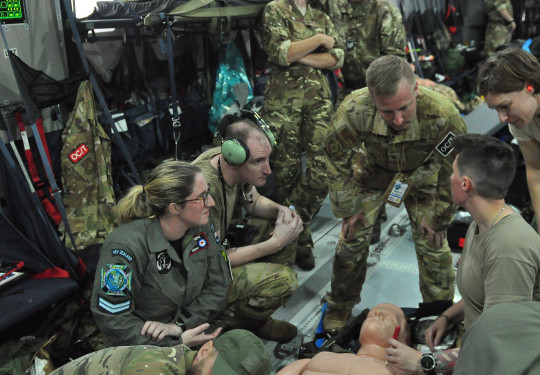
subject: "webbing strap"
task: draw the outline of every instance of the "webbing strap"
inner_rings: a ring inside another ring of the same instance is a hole
[[[44,160],[47,160],[47,155],[39,134],[36,124],[34,123],[31,127],[38,149],[50,186],[52,190],[52,194],[63,221],[64,221],[64,225],[72,243],[73,249],[76,252],[76,243],[72,232],[69,223],[64,207],[60,189],[58,187],[52,171],[51,165]]]
[[[172,120],[172,133],[175,144],[175,160],[179,160],[178,157],[179,151],[178,146],[181,135],[181,131],[180,114],[178,110],[178,103],[176,91],[176,86],[175,81],[173,52],[172,41],[172,31],[170,23],[168,19],[166,22],[167,26],[166,33],[166,46],[168,58],[168,63],[170,83],[170,87],[172,103],[172,109],[173,113]]]
[[[27,172],[21,157],[15,144],[9,128],[6,123],[2,114],[0,110],[0,123],[5,130],[8,139],[8,143],[10,144],[12,151],[16,158],[20,168],[26,181],[31,193],[35,193],[35,191],[31,180]]]
[[[61,214],[58,209],[48,198],[46,191],[48,191],[49,196],[52,196],[52,189],[45,182],[41,180],[36,167],[24,123],[20,112],[15,112],[14,117],[19,128],[28,165],[28,168],[34,185],[39,198],[46,212],[56,225],[59,225],[62,218]],[[51,166],[51,161],[41,117],[37,119],[36,124],[39,134],[40,140],[44,147],[47,156],[47,160],[43,160],[43,164],[47,163]]]
[[[94,74],[90,69],[89,64],[83,49],[82,44],[75,20],[75,18],[71,6],[70,0],[63,0],[65,10],[68,17],[74,40],[86,74],[87,74],[94,90],[94,92],[100,104],[111,130],[111,138],[120,149],[130,168],[137,183],[138,184],[142,185],[142,181],[129,153],[125,144],[120,136],[114,120],[113,119],[106,102]]]
[[[54,237],[58,238],[56,231],[53,227],[48,220],[38,198],[37,194],[32,190],[30,194],[30,199],[33,204],[36,208],[38,213],[42,218],[42,223],[49,223],[46,227],[54,233]],[[4,157],[7,164],[11,171],[16,172],[17,168],[13,159],[7,148],[2,140],[0,140],[0,151]],[[5,126],[4,120],[0,112],[0,118],[2,118],[2,122]],[[37,252],[41,255],[41,252]],[[22,170],[25,171],[24,167]]]

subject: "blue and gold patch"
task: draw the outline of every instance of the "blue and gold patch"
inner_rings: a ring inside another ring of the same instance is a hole
[[[105,293],[107,295],[123,296],[127,296],[125,290],[131,291],[132,272],[129,269],[127,265],[113,264],[107,264],[108,269],[102,268],[101,271],[101,288]]]

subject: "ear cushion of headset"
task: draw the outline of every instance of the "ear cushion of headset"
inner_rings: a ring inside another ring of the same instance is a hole
[[[222,145],[221,150],[222,154],[226,161],[234,165],[239,165],[245,162],[247,156],[245,148],[235,139],[230,139],[225,141]]]

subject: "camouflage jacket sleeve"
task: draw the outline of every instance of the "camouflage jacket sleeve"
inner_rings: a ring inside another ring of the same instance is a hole
[[[447,228],[451,224],[456,207],[453,203],[450,184],[450,177],[452,173],[452,165],[455,157],[451,151],[445,156],[442,155],[452,148],[447,146],[451,144],[451,137],[450,132],[454,135],[462,134],[466,133],[466,126],[460,115],[456,109],[456,113],[446,119],[443,129],[435,136],[434,149],[429,159],[422,166],[418,168],[409,176],[415,185],[421,185],[431,178],[431,176],[437,176],[436,196],[427,207],[423,207],[424,212],[424,216],[431,228],[437,231],[441,231]]]
[[[358,129],[350,122],[347,110],[350,100],[345,99],[344,103],[339,107],[333,119],[326,138],[323,144],[327,157],[327,169],[329,192],[330,199],[335,216],[339,218],[347,218],[358,212],[361,208],[361,203],[358,194],[358,185],[353,176],[352,163],[356,153],[352,148],[360,145]]]
[[[267,54],[270,62],[285,67],[290,65],[287,59],[287,55],[292,42],[295,41],[304,40],[317,34],[319,32],[305,32],[306,28],[302,25],[303,32],[295,32],[294,27],[294,23],[290,20],[295,16],[287,6],[271,2],[265,7],[261,35],[263,48]],[[327,15],[317,10],[311,9],[317,17],[313,22],[318,24],[316,29],[325,34],[333,37],[336,42],[334,48],[328,51],[331,54],[337,59],[335,66],[328,69],[333,70],[339,68],[343,65],[344,55],[343,43],[340,38],[334,26]]]
[[[380,39],[381,37],[381,55],[396,55],[406,58],[406,36],[404,27],[402,23],[402,18],[398,8],[389,3],[379,9]]]
[[[332,67],[327,69],[332,70],[338,69],[343,66],[345,55],[344,50],[345,52],[345,43],[339,35],[335,26],[327,15],[323,14],[326,20],[326,35],[333,37],[335,41],[334,48],[329,51],[330,54],[334,56],[337,60],[336,64]]]
[[[270,3],[265,8],[263,16],[262,31],[261,33],[262,45],[271,63],[283,66],[288,66],[287,55],[291,42],[285,20],[278,10],[277,7]]]

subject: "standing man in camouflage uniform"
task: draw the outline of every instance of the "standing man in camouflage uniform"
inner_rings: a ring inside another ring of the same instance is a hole
[[[197,351],[191,349],[187,346],[181,344],[170,347],[158,347],[146,345],[112,347],[88,354],[64,365],[51,373],[51,375],[116,374],[131,375],[129,374],[142,374],[182,375],[189,374],[250,375],[269,375],[271,370],[271,362],[263,344],[258,338],[249,331],[241,330],[232,330],[205,344]]]
[[[354,92],[348,96],[338,109],[324,143],[328,158],[328,164],[330,199],[336,216],[344,219],[334,261],[330,292],[325,296],[330,306],[324,321],[325,329],[344,327],[354,305],[359,302],[361,289],[365,279],[370,236],[377,216],[385,203],[399,205],[404,202],[410,219],[420,272],[420,288],[424,302],[435,300],[452,300],[454,293],[454,275],[451,252],[446,239],[446,229],[451,223],[454,211],[450,189],[450,178],[453,160],[451,143],[453,136],[466,132],[466,127],[454,105],[438,93],[418,87],[412,69],[404,59],[391,55],[378,58],[369,67],[366,77],[368,87]]]
[[[273,162],[277,186],[276,201],[285,206],[294,206],[304,224],[304,230],[299,236],[296,256],[299,266],[304,269],[314,268],[313,247],[310,228],[311,221],[319,210],[327,193],[325,155],[321,146],[333,112],[329,83],[325,75],[325,70],[334,70],[342,66],[344,54],[338,35],[332,23],[327,15],[309,5],[307,0],[274,0],[265,7],[261,37],[271,65],[271,76],[267,86],[261,115],[270,125],[277,138],[277,146]],[[302,161],[303,153],[305,157],[306,167],[303,174]]]
[[[398,8],[386,0],[318,0],[319,8],[329,15],[345,45],[345,58],[342,71],[345,80],[346,94],[353,90],[366,87],[365,76],[368,66],[377,58],[384,55],[393,55],[405,57],[406,45],[406,38],[401,15]]]
[[[488,19],[486,24],[485,43],[485,50],[488,55],[493,55],[496,51],[497,47],[509,43],[511,40],[512,34],[516,27],[516,23],[513,18],[513,8],[510,0],[483,0],[483,7]]]

